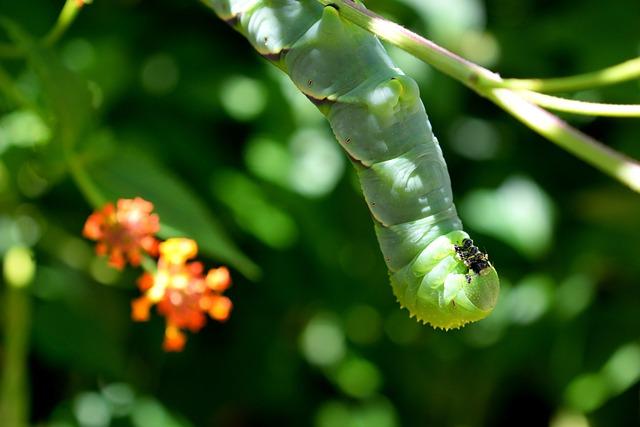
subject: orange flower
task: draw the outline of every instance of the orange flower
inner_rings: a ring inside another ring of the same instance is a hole
[[[150,307],[156,303],[158,312],[166,318],[165,340],[163,346],[166,351],[181,351],[187,339],[181,330],[187,329],[195,333],[205,325],[208,315],[215,320],[224,321],[228,318],[232,307],[231,301],[221,293],[231,285],[230,273],[226,267],[211,269],[205,276],[202,262],[186,262],[195,257],[198,249],[195,241],[184,238],[171,238],[159,245],[160,256],[155,275],[145,273],[138,281],[139,289],[145,294],[132,302],[132,318],[136,321],[148,320]]]
[[[128,259],[131,265],[136,266],[140,264],[141,256],[141,250],[156,256],[158,242],[154,236],[159,230],[159,219],[156,214],[152,214],[153,204],[141,198],[133,199],[119,199],[115,208],[112,203],[108,203],[100,210],[90,215],[84,226],[83,235],[88,238],[97,241],[96,252],[100,255],[109,255],[109,264],[118,269],[124,268]]]

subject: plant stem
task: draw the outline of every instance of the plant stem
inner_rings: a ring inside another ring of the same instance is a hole
[[[495,103],[532,129],[576,156],[622,182],[635,191],[640,192],[640,164],[577,130],[550,113],[526,100],[510,87],[506,87],[505,82],[496,74],[449,51],[427,39],[383,18],[351,0],[317,0],[323,4],[337,8],[341,16],[368,31],[408,52],[446,74],[458,80],[478,93]],[[613,77],[609,76],[612,72],[596,72],[591,75],[600,75],[600,81],[611,81],[633,75],[635,61],[629,61],[630,65],[614,70]],[[594,79],[589,75],[582,75],[570,82],[574,87]],[[562,87],[568,87],[565,79]],[[556,82],[554,88],[562,86]]]
[[[55,24],[46,36],[42,40],[43,46],[51,46],[55,44],[66,31],[75,19],[78,13],[85,3],[81,0],[67,0],[61,11]]]
[[[2,425],[8,427],[28,427],[28,392],[26,358],[27,358],[31,311],[31,303],[27,290],[11,287],[4,290],[4,357],[2,369],[2,379],[0,395],[0,417],[3,421]]]
[[[72,144],[68,141],[63,141],[63,145],[64,155],[72,178],[85,197],[95,209],[104,205],[107,201],[90,177],[75,153],[71,150]],[[41,110],[17,89],[17,87],[9,75],[1,66],[0,68],[0,93],[5,93],[6,96],[18,105],[24,108],[29,109],[37,113],[46,121],[47,117],[43,114]]]
[[[82,161],[72,149],[73,144],[68,141],[63,141],[63,145],[64,155],[72,178],[84,196],[94,208],[99,208],[105,204],[107,200],[95,184],[91,179],[83,165]],[[0,93],[3,93],[17,105],[23,108],[29,109],[35,112],[47,122],[47,118],[43,112],[20,91],[6,71],[0,65]]]
[[[81,162],[77,157],[75,153],[70,151],[71,150],[65,147],[65,156],[71,176],[79,189],[89,203],[95,208],[101,208],[108,200],[102,193],[92,180]]]
[[[635,191],[640,192],[640,164],[618,152],[603,145],[594,139],[572,127],[554,115],[526,100],[521,97],[513,90],[497,88],[491,91],[489,98],[495,103],[533,130],[551,140],[563,148],[586,162],[591,164],[624,183]]]
[[[54,25],[48,33],[42,38],[41,43],[43,46],[48,47],[53,46],[62,36],[73,22],[85,2],[80,0],[66,0],[66,1]],[[24,56],[25,52],[14,44],[2,43],[0,46],[0,58],[16,58]]]
[[[552,96],[531,91],[517,91],[517,94],[539,106],[552,110],[576,114],[594,116],[625,117],[640,117],[640,105],[636,104],[619,104],[597,103],[574,100]]]
[[[539,92],[569,92],[615,84],[629,80],[640,79],[640,57],[638,57],[610,67],[600,70],[583,74],[561,78],[541,79],[504,79],[500,85],[502,87],[516,89],[529,90]]]
[[[5,311],[4,344],[4,359],[2,369],[2,382],[0,406],[0,417],[3,421],[3,425],[15,427],[26,427],[29,414],[26,358],[29,341],[29,335],[31,319],[31,303],[27,291],[10,287],[4,291]]]
[[[33,279],[35,268],[35,264],[28,249],[14,247],[5,253],[3,261],[3,272],[5,287],[3,293],[3,338],[2,377],[0,385],[0,419],[3,427],[28,427],[29,402],[27,364],[31,324],[31,302],[28,288]]]

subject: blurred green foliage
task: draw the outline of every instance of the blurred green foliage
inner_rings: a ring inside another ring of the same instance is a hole
[[[97,0],[83,11],[66,36],[52,49],[40,49],[33,40],[49,30],[64,2],[38,0],[0,3],[3,20],[2,43],[15,43],[27,58],[0,58],[0,253],[3,258],[3,361],[13,360],[5,347],[15,333],[28,335],[29,420],[36,426],[255,426],[290,425],[391,427],[396,426],[627,426],[640,424],[640,197],[522,127],[484,100],[402,52],[390,49],[396,61],[421,84],[423,99],[446,156],[461,217],[500,271],[504,286],[497,310],[487,320],[450,333],[415,324],[393,299],[369,217],[354,176],[321,116],[284,76],[256,55],[247,43],[196,1]],[[370,0],[367,6],[508,77],[558,76],[598,69],[638,55],[640,48],[640,3],[636,0],[485,0]],[[154,201],[162,218],[164,235],[189,235],[197,239],[210,262],[234,267],[234,311],[227,325],[211,324],[190,339],[183,354],[161,352],[162,322],[156,315],[148,325],[129,321],[129,302],[135,295],[136,271],[114,272],[79,235],[92,206],[85,196],[93,192],[77,170],[87,170],[90,180],[107,198],[140,195]],[[640,158],[640,125],[632,120],[569,118],[574,124],[636,158]],[[570,95],[622,103],[640,102],[640,83]],[[31,309],[11,312],[17,297]]]

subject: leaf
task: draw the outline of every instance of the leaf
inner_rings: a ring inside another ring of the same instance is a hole
[[[17,24],[7,18],[0,18],[0,24],[19,48],[25,52],[29,64],[38,76],[43,88],[45,97],[54,119],[61,140],[65,147],[69,148],[78,142],[79,138],[89,128],[94,111],[91,94],[87,82],[64,66],[50,50],[41,46]]]
[[[161,221],[160,235],[165,238],[181,236],[191,238],[197,241],[203,252],[238,269],[245,277],[256,280],[260,274],[260,269],[234,245],[221,226],[217,223],[203,203],[180,179],[148,157],[138,153],[122,151],[97,164],[87,165],[87,172],[107,199],[142,197],[153,203]]]

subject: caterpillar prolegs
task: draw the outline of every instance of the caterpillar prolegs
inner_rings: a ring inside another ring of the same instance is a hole
[[[437,140],[434,136],[415,82],[395,66],[377,38],[342,18],[334,7],[324,7],[315,0],[204,0],[217,14],[245,36],[257,51],[287,73],[295,84],[326,115],[338,141],[347,153],[357,171],[365,198],[372,215],[378,240],[388,268],[393,291],[401,305],[420,320],[445,330],[485,318],[495,306],[499,291],[499,279],[487,256],[478,249],[463,230],[453,202],[449,174]]]

